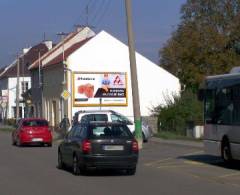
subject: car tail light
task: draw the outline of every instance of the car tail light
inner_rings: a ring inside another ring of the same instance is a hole
[[[82,143],[82,149],[83,153],[88,154],[90,153],[91,149],[91,142],[88,140],[84,140]]]
[[[138,144],[138,143],[136,139],[134,139],[132,143],[132,151],[134,152],[138,152],[139,151]]]

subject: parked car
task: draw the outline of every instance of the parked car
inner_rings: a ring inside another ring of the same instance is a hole
[[[72,127],[62,143],[58,146],[58,167],[63,168],[64,166],[68,166],[72,167],[73,172],[76,176],[82,173],[91,168],[100,169],[121,169],[126,170],[127,174],[131,175],[135,174],[138,158],[138,144],[133,135],[125,124],[121,123],[107,122],[95,122],[92,121],[80,123]]]
[[[126,123],[130,130],[134,135],[135,128],[134,123],[129,119],[123,115],[119,113],[112,110],[86,110],[84,111],[79,111],[75,113],[73,121],[73,125],[80,123],[78,122],[89,121],[106,121],[113,122],[118,121],[116,122],[121,122]],[[146,121],[142,120],[142,133],[143,141],[146,142],[153,136],[153,133],[151,128]]]
[[[31,144],[45,144],[49,146],[52,146],[52,134],[50,129],[48,125],[48,121],[44,119],[36,118],[25,118],[20,120],[19,120],[16,128],[17,129],[12,132],[12,144],[15,145],[22,146],[20,145]]]

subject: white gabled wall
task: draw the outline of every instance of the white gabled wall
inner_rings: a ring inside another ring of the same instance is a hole
[[[11,77],[13,78],[8,78],[8,92],[9,96],[8,99],[8,103],[7,118],[12,118],[14,117],[13,108],[14,107],[16,106],[16,101],[15,103],[16,97],[16,92],[17,78],[15,77]],[[31,86],[31,77],[20,77],[19,80],[19,99],[22,100],[21,91],[22,93],[21,83],[22,81],[27,82],[28,82],[28,87],[30,90]],[[24,108],[24,105],[25,104],[21,103],[18,105],[23,108]],[[24,113],[24,109],[23,110],[23,115]]]
[[[127,72],[128,80],[128,107],[104,107],[101,109],[112,109],[132,118],[133,114],[132,96],[131,87],[131,80],[128,47],[124,44],[104,31],[102,31],[68,57],[67,62],[69,67],[72,71],[91,72]],[[153,106],[164,103],[163,99],[163,95],[167,90],[169,94],[178,93],[180,88],[179,81],[177,78],[161,68],[144,57],[137,53],[136,54],[137,66],[138,72],[139,92],[141,112],[142,116],[150,115],[149,109]],[[73,107],[73,113],[79,110],[84,109],[99,109],[95,107]]]

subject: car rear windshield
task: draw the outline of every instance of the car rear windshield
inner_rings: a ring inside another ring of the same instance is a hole
[[[33,127],[38,126],[48,126],[48,122],[44,120],[28,120],[30,121],[25,121],[23,122],[23,126]]]
[[[97,125],[93,124],[95,125],[90,125],[89,130],[90,138],[109,138],[107,137],[115,138],[113,137],[120,138],[131,138],[133,136],[129,129],[126,125]]]
[[[81,122],[86,121],[108,121],[108,116],[105,114],[87,114],[83,116],[82,115]]]

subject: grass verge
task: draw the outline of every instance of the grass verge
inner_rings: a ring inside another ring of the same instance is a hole
[[[161,131],[154,135],[154,136],[160,138],[170,140],[186,140],[197,141],[201,141],[200,139],[196,139],[196,138],[189,137],[182,135],[172,132],[168,131]]]

